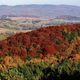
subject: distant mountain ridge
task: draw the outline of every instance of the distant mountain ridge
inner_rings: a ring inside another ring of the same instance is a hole
[[[63,15],[67,15],[80,17],[80,6],[65,5],[18,5],[14,6],[0,5],[0,16],[6,15],[15,16],[32,16],[39,17],[48,18],[52,18]]]
[[[73,16],[67,15],[62,15],[64,16],[59,16],[54,19],[58,19],[69,20],[80,20],[80,17]]]

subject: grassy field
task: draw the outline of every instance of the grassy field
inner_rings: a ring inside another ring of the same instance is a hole
[[[0,40],[3,40],[7,38],[9,36],[2,34],[0,34]]]

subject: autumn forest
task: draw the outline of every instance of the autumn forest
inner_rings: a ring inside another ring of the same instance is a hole
[[[80,24],[64,24],[66,25],[52,26],[41,28],[39,28],[39,29],[24,33],[18,33],[12,36],[7,38],[7,39],[0,41],[0,79],[3,80],[70,80],[74,77],[74,79],[75,79],[79,78],[80,74]],[[66,78],[64,79],[64,75]]]

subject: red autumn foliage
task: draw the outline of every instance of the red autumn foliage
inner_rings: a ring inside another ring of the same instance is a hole
[[[4,54],[1,50],[0,53],[0,57],[4,55]]]
[[[36,51],[30,51],[30,55],[31,57],[35,57],[36,53]]]
[[[62,53],[61,51],[65,50],[68,46],[69,43],[64,40],[64,35],[63,37],[62,30],[63,32],[66,27],[67,29],[67,31],[71,32],[80,31],[80,24],[69,24],[71,25],[67,25],[53,26],[41,28],[40,29],[25,33],[19,33],[13,36],[6,39],[7,40],[0,41],[0,56],[4,55],[4,56],[9,53],[12,55],[13,55],[17,56],[16,55],[20,56],[20,57],[25,59],[27,55],[31,55],[31,57],[34,57],[38,54],[41,56],[39,57],[43,57],[42,58],[48,54],[53,55],[55,55],[59,50],[61,54]],[[37,46],[39,46],[40,52],[37,52]],[[35,49],[31,50],[31,48],[32,47]],[[36,45],[33,45],[34,44]]]
[[[56,49],[54,45],[49,45],[51,46],[48,46],[45,48],[47,52],[47,54],[54,55],[56,53]]]

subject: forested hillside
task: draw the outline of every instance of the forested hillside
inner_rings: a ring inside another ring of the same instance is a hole
[[[2,41],[0,41],[0,72],[1,70],[0,76],[1,80],[12,80],[10,79],[17,80],[53,80],[66,80],[71,79],[72,75],[75,79],[78,78],[80,75],[80,24],[67,24],[69,25],[52,26],[41,28],[37,30],[34,30],[30,32],[24,33],[19,33],[13,36],[9,37],[6,39]],[[65,79],[64,79],[64,75],[66,76]]]

